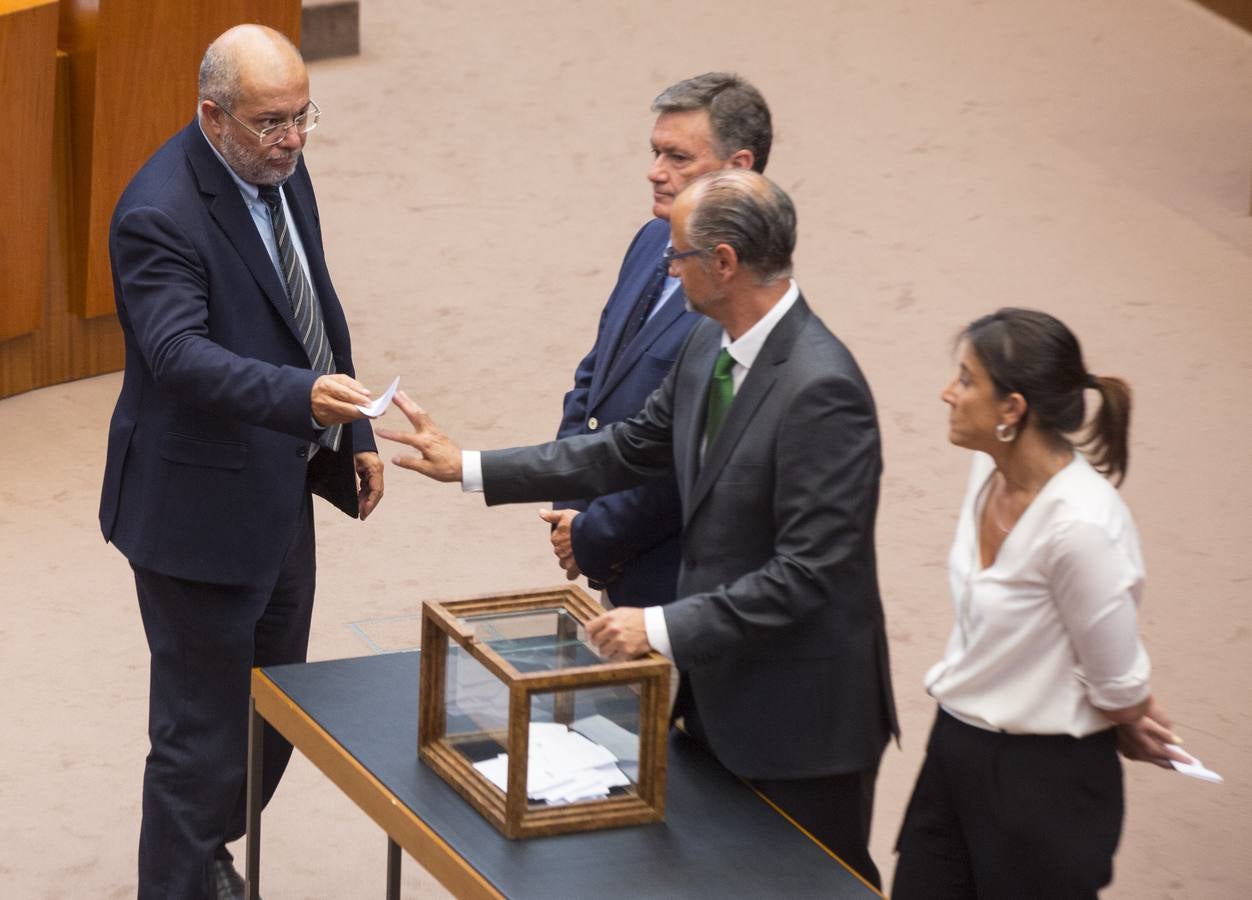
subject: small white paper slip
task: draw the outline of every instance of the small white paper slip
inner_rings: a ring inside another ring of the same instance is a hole
[[[508,761],[507,754],[500,754],[494,758],[474,763],[474,767],[479,771],[501,790],[507,792],[507,775]]]
[[[366,405],[356,405],[358,409],[367,416],[371,418],[376,418],[382,415],[391,401],[399,385],[399,375],[392,382],[383,395],[370,404]]]
[[[1174,769],[1182,774],[1213,783],[1222,783],[1223,779],[1221,775],[1205,767],[1200,760],[1178,746],[1171,744],[1166,744],[1168,748],[1182,753],[1190,759],[1191,763],[1186,763],[1175,760],[1170,760]]]

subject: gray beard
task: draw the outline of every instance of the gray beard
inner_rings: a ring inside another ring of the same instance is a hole
[[[256,185],[272,185],[282,183],[294,172],[300,156],[301,149],[290,151],[289,164],[284,170],[275,170],[263,160],[258,160],[250,149],[246,148],[226,129],[221,134],[219,151],[232,170],[243,180]]]

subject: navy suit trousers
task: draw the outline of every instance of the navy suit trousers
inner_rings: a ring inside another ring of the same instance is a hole
[[[295,535],[273,586],[230,586],[188,581],[133,566],[141,614],[151,654],[149,725],[150,750],[145,765],[139,856],[139,898],[195,898],[212,896],[211,863],[227,843],[244,834],[246,762],[251,667],[305,661],[315,586],[315,546],[311,499],[306,492]],[[292,746],[267,725],[264,738],[263,799],[269,801],[290,758]]]

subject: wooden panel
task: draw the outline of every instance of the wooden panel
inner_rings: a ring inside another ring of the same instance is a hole
[[[57,8],[55,0],[0,0],[0,108],[4,108],[4,139],[0,141],[0,168],[5,182],[0,199],[0,341],[35,331],[41,322],[46,292],[48,223],[55,84]]]
[[[48,226],[41,240],[47,265],[47,278],[42,303],[42,323],[34,332],[0,343],[0,398],[36,388],[120,369],[124,360],[123,340],[115,315],[85,320],[69,311],[71,273],[69,267],[73,257],[71,227],[73,200],[69,151],[69,59],[65,53],[56,53],[56,88],[51,160],[51,194],[44,197]]]
[[[1198,0],[1201,4],[1246,30],[1252,32],[1252,0]]]
[[[301,50],[305,60],[310,61],[339,57],[360,55],[360,13],[358,0],[304,0],[301,27]]]
[[[73,103],[72,147],[74,172],[76,271],[82,280],[72,286],[71,308],[84,317],[112,314],[114,304],[107,249],[108,227],[117,198],[136,171],[157,148],[195,115],[199,62],[207,45],[227,28],[246,21],[269,25],[299,42],[301,0],[216,0],[212,3],[187,3],[183,0],[62,0],[60,22],[61,48],[70,53]]]

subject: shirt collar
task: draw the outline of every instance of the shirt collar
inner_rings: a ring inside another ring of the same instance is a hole
[[[201,133],[213,153],[235,182],[243,195],[251,204],[259,200],[259,187],[246,181],[239,176],[227,162],[217,148],[204,132],[203,125],[197,120]]]
[[[799,297],[799,290],[796,281],[792,277],[787,291],[763,317],[735,341],[731,341],[728,334],[723,330],[721,346],[728,349],[735,362],[746,369],[750,369],[769,335],[781,319],[790,309]]]

